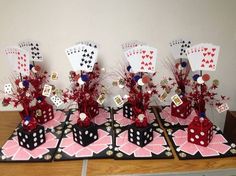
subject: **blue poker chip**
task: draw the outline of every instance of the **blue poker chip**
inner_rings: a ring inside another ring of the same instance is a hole
[[[40,96],[38,96],[37,99],[37,101],[42,101],[44,99]]]
[[[205,112],[200,112],[200,117],[206,117],[206,116]]]
[[[31,116],[25,116],[24,119],[26,121],[30,121],[31,120]]]
[[[29,81],[28,80],[24,80],[22,83],[24,87],[28,88],[29,86]]]
[[[129,66],[131,65],[127,66],[127,71],[130,71],[131,70],[131,66]]]
[[[85,74],[81,76],[82,81],[86,82],[87,80],[88,82],[89,78],[87,74]]]
[[[181,62],[181,65],[184,69],[187,65],[187,62],[183,61],[185,62]]]
[[[198,79],[200,75],[198,74],[196,74],[192,77],[194,81],[198,81],[196,80]]]
[[[32,65],[34,64],[30,64],[30,69],[31,71],[34,66]]]
[[[136,75],[132,78],[137,82],[141,77],[139,75]]]

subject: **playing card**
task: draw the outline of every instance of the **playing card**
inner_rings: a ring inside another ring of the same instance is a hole
[[[164,99],[166,99],[168,95],[166,91],[165,91],[160,95],[159,99],[161,103],[162,102],[166,100]]]
[[[56,80],[58,79],[58,73],[53,71],[50,76],[51,80],[55,81]]]
[[[30,60],[35,61],[43,61],[43,57],[41,52],[40,49],[40,44],[38,42],[32,41],[21,41],[23,42],[19,42],[19,44],[20,48],[24,49],[28,51],[30,56]]]
[[[98,46],[95,42],[89,41],[83,41],[76,43],[76,45],[81,44],[83,44],[94,48],[98,48]]]
[[[229,110],[229,107],[227,103],[223,103],[223,104],[217,107],[216,108],[219,114],[220,113],[221,113],[225,111]]]
[[[176,106],[180,106],[183,102],[179,96],[177,95],[179,94],[175,94],[175,95],[171,97],[172,103],[173,101]]]
[[[51,92],[52,90],[52,86],[50,85],[45,84],[43,90],[42,95],[47,96],[45,97],[50,97]]]
[[[169,43],[169,45],[171,53],[175,59],[186,58],[187,58],[186,51],[186,49],[190,48],[191,44],[191,41],[187,40],[180,39],[176,40],[175,40]]]
[[[144,45],[144,43],[136,40],[132,40],[134,41],[130,41],[122,44],[122,48],[124,52],[132,48],[136,48],[135,47]]]
[[[29,76],[29,52],[23,49],[16,47],[9,47],[4,50],[5,51],[4,53],[8,60],[12,70],[16,71],[24,76]]]
[[[66,50],[66,54],[72,66],[74,71],[82,70],[87,72],[91,72],[93,69],[95,62],[96,64],[98,52],[97,48],[91,47],[84,44],[79,44],[77,45],[76,45],[67,49]]]
[[[12,84],[8,83],[10,84],[5,84],[4,87],[4,92],[7,94],[13,94],[12,89]]]
[[[56,107],[58,107],[63,104],[63,101],[56,95],[55,95],[51,97],[51,101],[55,104]]]
[[[141,46],[142,48],[141,52],[140,65],[139,71],[141,72],[145,72],[154,73],[156,69],[154,68],[156,68],[157,54],[157,49],[152,47],[146,46]]]
[[[137,46],[139,47],[132,48],[124,52],[124,54],[128,61],[131,67],[133,72],[135,73],[139,72],[140,66],[141,66],[141,62],[140,61],[142,52],[141,52],[142,50],[141,46]]]
[[[98,98],[97,101],[101,106],[104,102],[106,97],[105,98],[105,94],[101,94]]]
[[[119,95],[118,95],[114,97],[113,98],[114,101],[118,107],[121,107],[124,103],[121,96]]]
[[[189,60],[192,71],[201,70],[211,71],[215,71],[216,69],[217,64],[218,60],[220,47],[218,46],[207,43],[202,43],[197,45],[196,45],[188,49],[187,48],[187,52],[188,60]]]

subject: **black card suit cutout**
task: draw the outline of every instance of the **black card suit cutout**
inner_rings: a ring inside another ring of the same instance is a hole
[[[39,46],[37,42],[36,44],[37,48]]]
[[[91,63],[91,61],[87,61],[90,63]]]
[[[91,54],[93,55],[94,53],[92,50]]]
[[[81,55],[84,57],[87,55],[85,54]]]
[[[94,57],[91,56],[88,58],[92,59]]]
[[[83,63],[80,63],[80,66],[83,66]]]
[[[82,61],[86,60],[84,59],[83,57]]]
[[[87,64],[87,61],[85,61],[85,64]]]
[[[87,64],[87,68],[90,68],[89,64],[88,66]]]
[[[85,49],[84,52],[87,52],[87,49]]]
[[[32,56],[33,60],[35,57],[36,56]]]
[[[91,55],[87,54],[87,58],[88,57]]]
[[[31,43],[30,46],[33,46],[33,43]]]

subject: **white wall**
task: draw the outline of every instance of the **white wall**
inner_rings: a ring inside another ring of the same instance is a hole
[[[170,55],[168,48],[168,42],[174,39],[181,37],[191,39],[193,43],[206,42],[211,42],[221,46],[221,51],[217,71],[210,73],[213,78],[218,78],[221,84],[219,91],[231,97],[231,99],[229,103],[231,110],[236,110],[236,80],[235,82],[236,68],[236,1],[232,0],[126,0],[41,0],[0,0],[0,48],[10,45],[15,44],[20,40],[31,39],[41,42],[43,51],[45,56],[45,67],[50,71],[55,71],[59,72],[59,79],[56,84],[62,88],[68,86],[68,73],[71,67],[64,53],[64,49],[80,40],[92,40],[96,42],[100,45],[99,54],[99,59],[103,66],[107,68],[108,72],[119,64],[122,58],[121,43],[136,39],[147,43],[159,49],[161,59],[164,59]],[[8,75],[9,69],[5,64],[4,58],[0,58],[0,80],[5,79]],[[217,117],[217,112],[212,117],[217,124],[223,127],[225,113],[220,115],[223,117]],[[160,66],[159,66],[160,78],[167,72]]]

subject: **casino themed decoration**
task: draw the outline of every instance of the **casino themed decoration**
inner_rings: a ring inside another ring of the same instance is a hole
[[[66,54],[74,70],[70,72],[70,78],[71,84],[70,88],[63,92],[63,98],[62,98],[64,102],[74,101],[78,104],[78,108],[79,114],[77,122],[78,123],[73,125],[73,135],[74,141],[78,143],[83,146],[86,146],[92,143],[98,139],[98,134],[96,125],[91,121],[94,118],[99,114],[99,108],[98,103],[103,104],[105,97],[105,88],[100,84],[101,78],[101,70],[98,65],[97,60],[97,52],[98,54],[97,46],[86,42],[82,42],[65,50]],[[98,98],[98,101],[95,100]]]
[[[187,54],[191,67],[193,71],[199,70],[201,74],[195,74],[193,77],[192,92],[189,93],[189,97],[194,104],[194,108],[197,114],[197,115],[193,120],[188,127],[188,141],[206,147],[211,141],[213,137],[213,125],[210,121],[206,116],[206,109],[205,107],[206,103],[214,106],[218,106],[222,105],[228,98],[222,95],[220,99],[217,99],[216,94],[217,96],[216,89],[218,85],[218,81],[214,80],[212,85],[209,88],[206,83],[206,82],[210,80],[210,76],[207,74],[202,74],[202,70],[210,71],[214,71],[216,69],[220,47],[215,45],[211,44],[202,43],[202,44],[195,45],[187,49]]]
[[[141,147],[145,146],[153,140],[153,130],[151,125],[149,124],[148,119],[147,111],[150,103],[150,98],[158,92],[156,90],[157,86],[153,82],[153,78],[156,74],[155,70],[157,58],[157,49],[146,45],[137,45],[137,46],[127,50],[124,53],[130,65],[127,68],[127,69],[122,76],[116,83],[119,87],[127,89],[129,93],[126,97],[127,98],[127,102],[123,104],[118,103],[123,102],[122,98],[118,96],[115,97],[114,100],[118,107],[123,105],[123,116],[127,118],[132,119],[134,122],[128,130],[128,140],[132,143]]]

